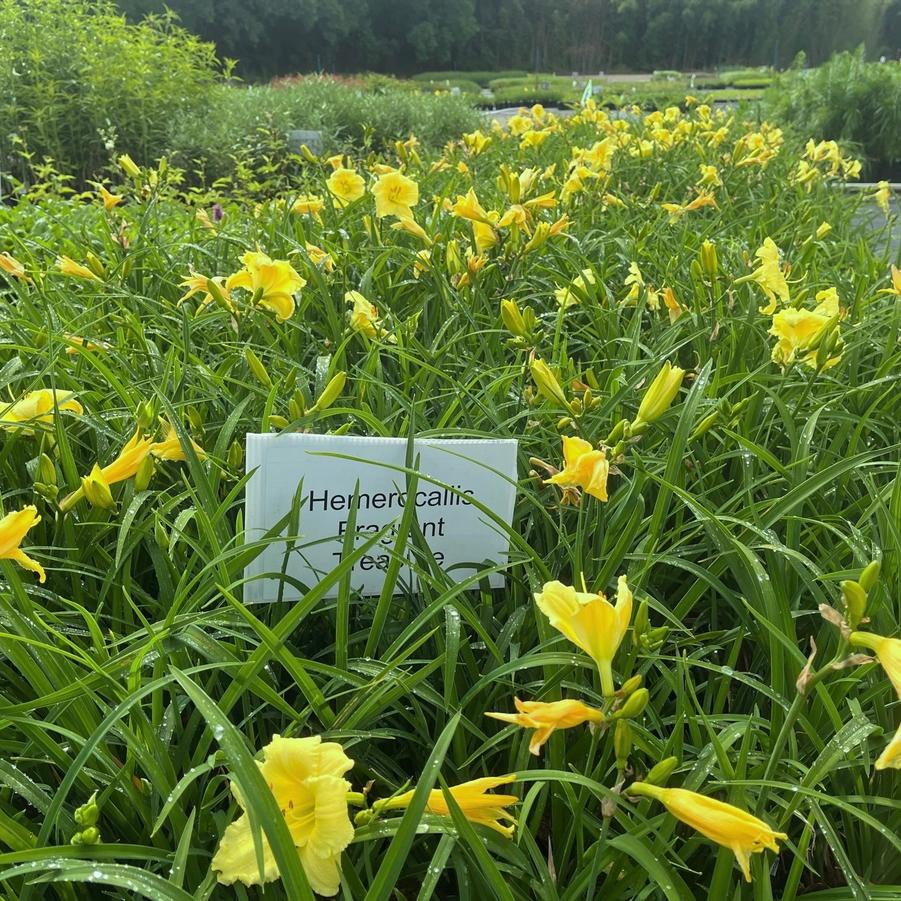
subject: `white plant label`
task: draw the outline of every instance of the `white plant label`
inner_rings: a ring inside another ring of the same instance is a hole
[[[296,587],[278,577],[281,571],[311,589],[342,561],[356,495],[356,519],[354,544],[357,548],[387,527],[385,534],[353,563],[350,586],[368,595],[381,593],[406,504],[414,503],[416,522],[435,560],[452,581],[460,582],[487,565],[506,563],[510,537],[500,525],[476,505],[481,503],[508,527],[512,522],[517,476],[517,440],[415,438],[413,456],[418,476],[411,498],[408,494],[407,439],[304,434],[247,434],[246,469],[251,475],[246,488],[246,542],[263,539],[291,509],[299,496],[298,534],[281,533],[285,539],[273,541],[246,567],[245,601],[262,602],[297,599],[303,595]],[[416,590],[415,547],[411,530],[394,591]],[[488,577],[491,587],[503,587],[503,573],[491,573]],[[339,590],[336,583],[325,596],[334,597]]]

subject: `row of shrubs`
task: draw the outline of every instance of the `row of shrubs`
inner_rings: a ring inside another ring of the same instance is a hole
[[[468,99],[448,95],[431,97],[388,78],[338,80],[318,77],[289,80],[276,86],[248,87],[231,81],[229,68],[218,61],[214,47],[177,26],[170,15],[151,17],[140,24],[129,24],[108,0],[0,0],[0,187],[0,196],[9,197],[28,184],[41,169],[64,174],[75,190],[100,176],[118,154],[127,152],[139,163],[152,163],[165,154],[176,165],[201,174],[206,182],[229,176],[248,161],[266,162],[287,154],[286,132],[296,128],[322,130],[325,150],[371,147],[376,149],[415,133],[423,143],[438,145],[478,126],[479,116]]]

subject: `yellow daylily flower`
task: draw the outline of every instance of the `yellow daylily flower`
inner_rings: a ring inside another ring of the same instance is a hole
[[[489,212],[484,209],[478,199],[474,189],[470,188],[466,195],[458,195],[456,201],[451,205],[450,210],[453,215],[477,223],[481,223],[489,225],[494,225]]]
[[[162,441],[153,443],[150,448],[150,453],[158,459],[169,461],[185,461],[187,458],[177,432],[172,424],[164,418],[160,416],[160,422],[163,428],[164,434]],[[190,443],[198,459],[202,461],[207,457],[206,452],[195,442],[189,438]]]
[[[562,439],[563,445],[564,469],[545,480],[545,484],[553,484],[566,488],[580,488],[590,495],[605,503],[608,499],[607,488],[609,465],[605,452],[594,448],[590,442],[578,437],[564,436]]]
[[[505,775],[498,777],[488,777],[473,780],[447,788],[466,818],[471,822],[486,826],[509,838],[513,835],[517,820],[504,808],[520,802],[516,795],[488,794],[489,790],[515,781],[515,775]],[[372,807],[376,812],[407,808],[412,800],[415,790],[410,790],[396,797],[376,802]],[[430,792],[426,807],[431,814],[448,817],[450,813],[443,791],[436,789]]]
[[[688,212],[694,211],[704,207],[712,207],[716,210],[717,206],[714,196],[707,192],[701,192],[696,198],[688,203],[683,205],[672,203],[662,203],[663,209],[669,213],[671,222],[676,221]]]
[[[427,249],[422,249],[417,252],[413,263],[413,277],[418,279],[431,265],[431,251]]]
[[[340,166],[333,171],[327,181],[327,186],[330,192],[336,199],[340,206],[344,206],[362,197],[365,192],[365,180],[356,170]]]
[[[279,806],[293,840],[306,876],[314,892],[331,897],[338,893],[340,886],[340,856],[353,839],[354,829],[348,814],[347,794],[352,785],[343,777],[355,765],[338,743],[322,741],[320,736],[285,738],[276,734],[263,750],[263,760],[256,763]],[[262,884],[279,878],[279,871],[265,834],[260,835],[263,848],[263,873],[259,871],[249,816],[244,813],[226,828],[211,864],[219,882],[228,885],[239,882],[249,886]],[[232,790],[240,806],[245,809],[245,801],[233,783]]]
[[[139,427],[122,448],[116,458],[96,473],[92,471],[91,477],[108,486],[133,477],[137,472],[150,452],[154,443],[152,438],[142,436],[142,432]],[[61,510],[65,512],[85,496],[83,488],[79,489],[65,497],[59,504]]]
[[[669,315],[670,323],[674,323],[686,310],[679,302],[675,295],[674,290],[670,287],[665,287],[662,292],[662,296]]]
[[[901,699],[901,639],[882,636],[875,633],[859,631],[853,631],[850,636],[850,640],[853,645],[866,647],[875,653],[879,662],[888,676],[900,701]]]
[[[656,799],[663,803],[671,814],[714,842],[733,851],[746,881],[751,882],[750,854],[760,853],[766,848],[778,853],[778,840],[787,838],[786,834],[773,831],[764,821],[733,805],[685,789],[661,787],[638,781],[628,788],[628,793]]]
[[[350,326],[353,330],[359,332],[372,339],[380,338],[387,334],[386,330],[382,328],[378,309],[363,295],[358,291],[352,290],[345,293],[345,302],[352,304],[353,308],[347,313]],[[396,341],[393,335],[389,340]]]
[[[121,167],[129,177],[134,178],[139,177],[141,173],[140,169],[130,156],[129,154],[123,154],[118,157],[118,162]]]
[[[535,731],[531,738],[529,747],[530,753],[536,756],[555,730],[571,728],[587,722],[595,724],[603,722],[605,718],[601,711],[591,707],[578,700],[571,699],[551,702],[523,701],[515,696],[514,703],[518,713],[486,712],[486,716],[502,721],[515,724]]]
[[[120,195],[116,195],[112,193],[102,185],[98,185],[98,192],[104,207],[107,212],[111,211],[119,204],[123,202],[125,198]]]
[[[0,255],[0,269],[9,275],[23,280],[28,281],[25,268],[21,263],[10,254],[3,251]]]
[[[383,174],[372,188],[376,203],[376,214],[378,218],[393,215],[399,218],[413,218],[412,207],[419,202],[419,190],[417,182],[395,171]]]
[[[900,725],[894,736],[884,750],[875,763],[875,770],[881,770],[890,768],[901,769],[901,725]]]
[[[890,202],[892,195],[891,187],[888,181],[883,180],[878,182],[876,191],[873,195],[873,197],[887,218],[891,212]]]
[[[554,296],[559,306],[565,309],[581,303],[584,297],[590,294],[590,289],[596,285],[596,278],[594,273],[590,268],[586,268],[567,285],[554,290]]]
[[[309,242],[305,242],[305,249],[311,260],[314,266],[321,267],[325,272],[330,273],[334,271],[335,267],[335,262],[331,254],[316,245]]]
[[[760,308],[760,312],[765,315],[771,315],[777,310],[777,300],[787,304],[790,298],[789,288],[782,269],[779,263],[779,249],[769,236],[764,241],[762,246],[755,251],[755,255],[760,261],[761,265],[746,278],[756,282],[764,291],[769,301],[766,307]]]
[[[40,522],[41,518],[34,505],[28,505],[17,511],[8,513],[0,519],[0,559],[6,559],[14,561],[24,568],[37,574],[41,583],[46,582],[46,573],[42,566],[22,551],[20,546],[27,532]]]
[[[701,176],[698,183],[705,186],[718,187],[722,185],[722,181],[720,176],[719,171],[715,165],[700,164],[700,168]]]
[[[294,294],[304,287],[306,280],[301,277],[287,261],[273,260],[261,251],[249,251],[240,258],[245,267],[227,278],[226,285],[228,292],[238,287],[252,292],[254,302],[258,305],[272,310],[279,321],[284,321],[293,314],[295,307]]]
[[[431,245],[432,241],[430,237],[423,227],[416,222],[412,217],[403,217],[391,226],[393,230],[405,231],[410,234],[416,237],[427,245]]]
[[[523,204],[512,204],[497,223],[497,228],[511,228],[514,232],[523,231],[528,236],[531,232],[529,226],[529,213]]]
[[[790,365],[798,356],[803,354],[802,361],[812,368],[817,368],[817,344],[824,331],[842,315],[838,295],[834,287],[816,293],[817,306],[814,310],[787,308],[774,314],[769,332],[778,338],[772,352],[772,359],[784,368]],[[837,364],[841,358],[841,352],[827,359],[824,368],[829,368]]]
[[[325,201],[320,195],[306,194],[296,198],[291,208],[291,212],[296,214],[312,216],[316,221],[321,222],[321,213],[325,207]]]
[[[630,289],[623,300],[623,304],[636,304],[643,290],[646,290],[646,301],[649,309],[654,310],[659,309],[659,299],[658,292],[646,284],[637,263],[633,261],[629,263],[628,275],[624,281],[624,286]]]
[[[614,607],[603,593],[581,592],[558,581],[547,582],[539,592],[535,594],[535,601],[539,609],[548,619],[551,625],[593,659],[599,671],[604,695],[609,696],[615,692],[612,669],[612,662],[629,626],[633,603],[633,596],[624,575],[618,578],[617,600]]]
[[[76,262],[67,256],[62,256],[58,259],[56,264],[59,270],[63,275],[80,278],[87,280],[100,281],[99,277],[89,268]]]
[[[201,312],[209,303],[216,303],[210,288],[210,284],[214,285],[230,310],[234,311],[234,306],[230,298],[230,291],[226,284],[226,280],[222,276],[210,277],[193,272],[180,283],[181,287],[187,288],[186,292],[180,297],[178,303],[184,303],[196,295],[201,294],[197,312]]]
[[[463,133],[462,139],[466,147],[473,156],[479,155],[487,146],[492,139],[479,130],[474,132],[470,133]]]
[[[82,415],[84,411],[82,405],[76,400],[74,391],[48,389],[44,388],[29,392],[17,401],[0,410],[0,425],[7,427],[36,421],[46,423],[52,422],[55,410]]]

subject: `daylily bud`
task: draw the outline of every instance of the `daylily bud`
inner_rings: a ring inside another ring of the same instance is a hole
[[[693,431],[689,437],[688,441],[693,441],[700,437],[712,428],[721,417],[720,411],[716,410],[704,418]]]
[[[118,158],[118,162],[121,167],[129,177],[136,179],[140,177],[141,171],[139,168],[128,154],[123,154]]]
[[[500,310],[502,320],[507,329],[514,335],[520,337],[526,337],[528,330],[524,319],[515,301],[507,299],[501,301]]]
[[[840,584],[845,611],[845,618],[850,628],[855,629],[865,617],[867,602],[867,594],[858,582],[851,580],[844,580]]]
[[[75,823],[81,827],[88,827],[96,825],[99,819],[99,807],[96,801],[97,792],[95,791],[86,803],[75,810],[73,817]]]
[[[115,509],[115,502],[111,494],[110,487],[103,475],[99,466],[95,464],[90,474],[82,479],[82,492],[92,506],[104,509]]]
[[[105,269],[100,259],[92,252],[88,251],[85,257],[88,266],[95,275],[100,279],[104,279],[106,274]]]
[[[323,410],[329,407],[339,398],[345,386],[347,375],[345,371],[340,371],[330,380],[323,390],[310,412]]]
[[[656,650],[663,644],[669,632],[669,627],[662,626],[649,630],[646,634],[642,636],[641,641],[642,646],[649,650]]]
[[[628,425],[628,420],[622,419],[614,427],[607,437],[605,443],[606,445],[611,446],[615,445],[625,434],[625,430]]]
[[[190,426],[196,437],[202,436],[204,425],[204,416],[200,409],[193,405],[189,405],[186,410]]]
[[[38,463],[38,478],[44,485],[56,485],[57,481],[57,476],[55,466],[49,456],[45,453],[41,453]]]
[[[639,604],[638,609],[634,618],[633,627],[633,635],[636,640],[640,638],[648,630],[649,624],[649,620],[648,603],[647,599],[642,599]]]
[[[641,715],[648,703],[649,699],[649,692],[647,688],[639,688],[631,694],[620,709],[613,714],[614,718],[634,719]]]
[[[651,769],[643,781],[647,783],[658,785],[665,785],[665,784],[678,766],[679,762],[677,757],[671,756],[660,761]]]
[[[555,401],[569,409],[569,404],[559,382],[547,364],[539,358],[535,358],[529,363],[532,376],[540,393],[549,400]]]
[[[142,461],[138,468],[134,478],[134,486],[136,491],[142,491],[147,488],[154,473],[155,469],[155,461],[152,454],[148,454]]]
[[[272,388],[272,381],[263,363],[250,347],[245,347],[244,352],[245,359],[252,373],[261,384],[268,388]]]
[[[76,834],[73,838],[71,843],[77,845],[90,845],[99,844],[101,840],[99,829],[95,826],[91,826]]]
[[[617,721],[614,733],[614,746],[617,768],[621,770],[625,769],[632,746],[632,727],[626,719],[621,719]]]
[[[675,398],[682,383],[685,371],[667,361],[645,393],[640,405],[637,418],[632,424],[633,432],[638,423],[652,423],[667,411]]]
[[[157,516],[154,521],[154,541],[161,550],[168,552],[169,544],[169,537],[159,517]]]
[[[227,461],[228,465],[231,470],[238,470],[242,465],[244,458],[244,450],[242,445],[235,439],[229,448],[227,456]]]
[[[283,429],[289,425],[289,421],[285,417],[275,414],[271,414],[268,419],[268,425],[270,428]]]
[[[867,565],[863,570],[857,582],[867,594],[874,588],[878,580],[880,571],[880,563],[877,559]]]
[[[153,401],[149,400],[140,405],[136,413],[136,425],[138,430],[142,433],[146,432],[156,423],[157,417],[157,412],[156,405]]]
[[[642,675],[636,675],[625,681],[617,694],[626,697],[630,695],[640,687],[642,682]]]
[[[832,228],[831,224],[825,221],[816,229],[815,235],[817,239],[822,239],[831,232]]]
[[[718,255],[715,244],[709,240],[705,240],[702,244],[699,253],[699,260],[702,271],[711,279],[715,278],[719,271]]]

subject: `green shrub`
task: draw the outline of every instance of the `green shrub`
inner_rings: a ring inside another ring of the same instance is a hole
[[[418,89],[434,92],[448,91],[454,88],[459,89],[462,93],[479,94],[482,89],[480,85],[474,81],[463,79],[447,79],[438,81],[428,81],[418,80],[415,84]]]
[[[264,163],[273,156],[287,155],[286,133],[293,129],[322,130],[326,152],[371,146],[379,150],[394,140],[407,138],[413,132],[425,145],[438,146],[455,136],[478,127],[479,117],[468,98],[446,94],[435,96],[389,88],[380,93],[367,92],[328,78],[315,77],[277,86],[235,87],[222,85],[212,92],[208,106],[202,110],[191,110],[173,119],[168,149],[177,165],[193,169],[199,160],[208,182],[231,174],[240,160],[252,164]]]
[[[28,177],[22,156],[11,157],[13,150],[25,149],[35,161],[52,156],[59,169],[75,175],[81,182],[97,172],[115,152],[128,151],[139,163],[159,156],[168,141],[171,118],[205,107],[212,93],[220,70],[213,47],[176,26],[170,16],[151,17],[139,25],[128,24],[107,0],[0,0],[0,157],[6,160],[5,170],[21,177]]]
[[[512,86],[494,90],[494,95],[491,101],[492,105],[515,106],[529,106],[536,103],[547,104],[561,104],[575,99],[571,90],[567,91],[556,87],[543,88],[530,85]]]
[[[893,63],[865,63],[862,50],[837,54],[828,63],[814,70],[790,71],[777,79],[766,95],[768,114],[782,123],[793,126],[818,139],[833,139],[856,144],[869,163],[870,177],[875,177],[901,160],[901,66]]]
[[[488,87],[492,80],[500,78],[524,78],[528,76],[527,72],[520,70],[507,70],[503,71],[447,71],[425,72],[413,76],[414,81],[439,82],[448,80],[452,82],[459,79],[475,82],[481,87]]]

